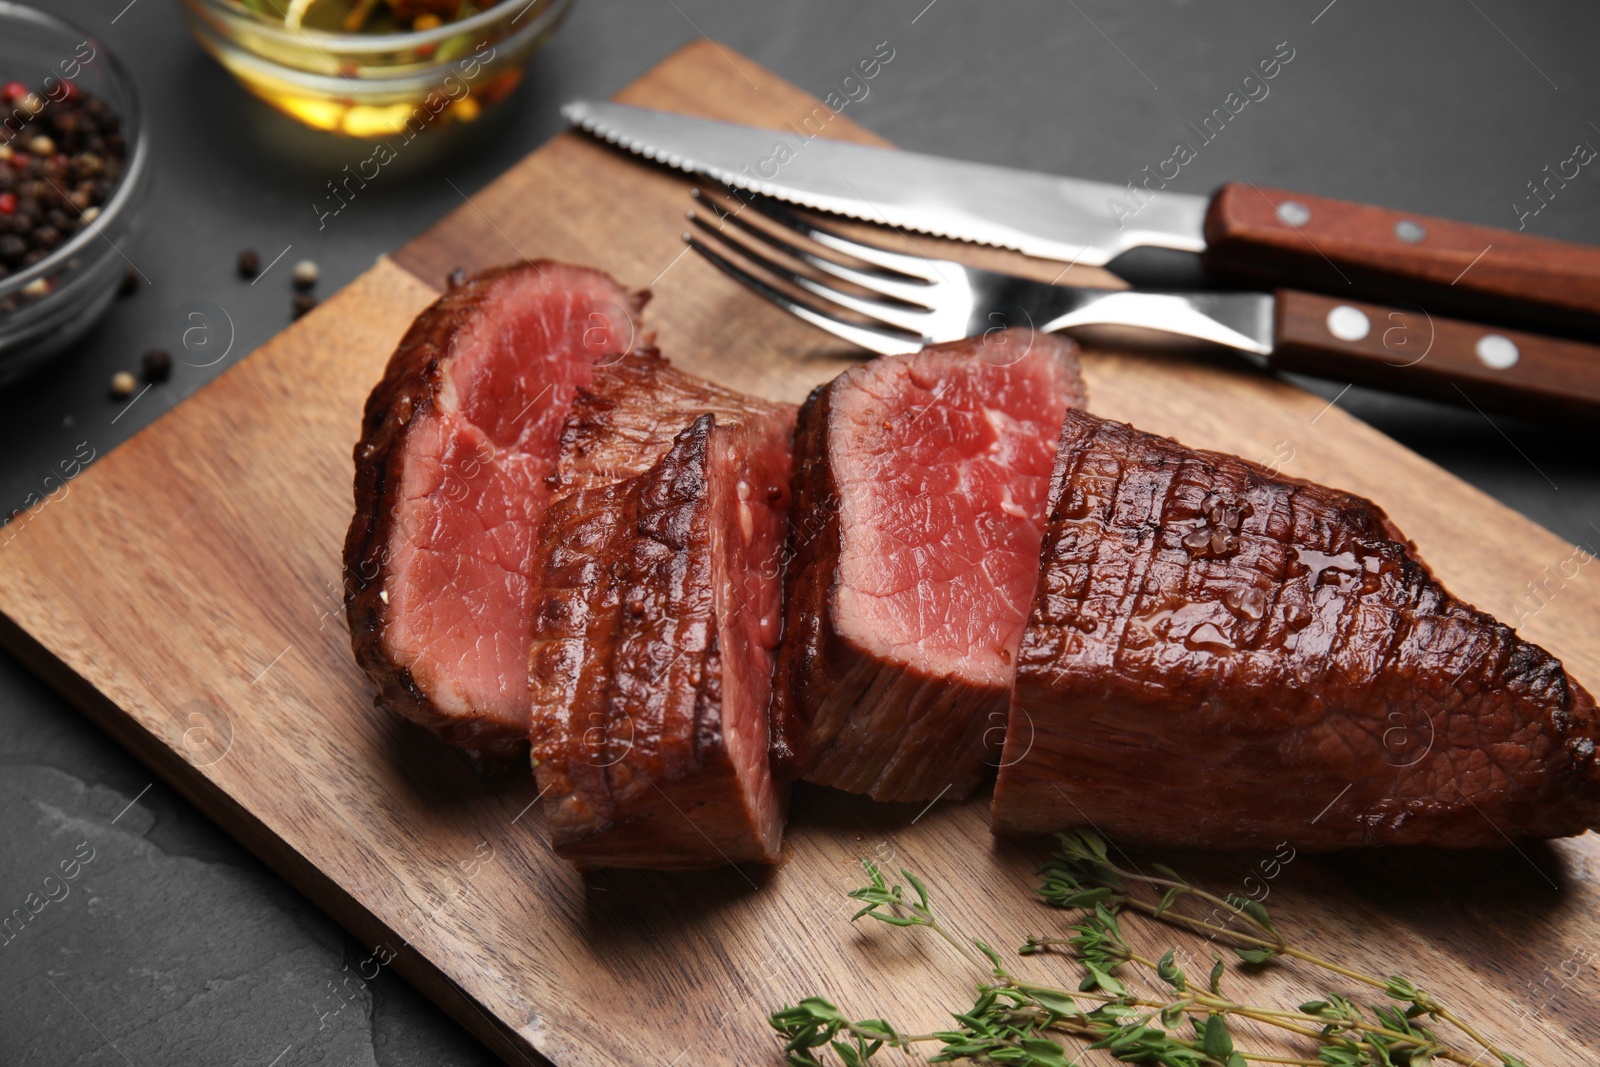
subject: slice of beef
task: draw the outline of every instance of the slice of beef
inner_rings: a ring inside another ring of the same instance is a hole
[[[415,320],[368,399],[356,453],[355,514],[345,543],[346,605],[355,657],[378,686],[379,701],[457,743],[500,758],[526,747],[530,603],[537,528],[547,503],[561,435],[573,396],[603,366],[634,347],[642,294],[630,294],[600,272],[551,262],[530,262],[486,273],[439,299]]]
[[[563,432],[554,489],[556,495],[601,486],[635,476],[650,468],[670,449],[677,435],[701,414],[712,412],[720,424],[732,426],[786,412],[791,419],[796,409],[738,392],[683,372],[649,348],[629,354],[598,369],[592,383],[578,391]]]
[[[759,404],[765,411],[735,423],[706,412],[675,437],[669,451],[644,472],[626,480],[578,490],[551,505],[540,532],[548,559],[535,622],[532,735],[535,766],[556,851],[581,867],[703,868],[744,861],[777,861],[783,807],[770,765],[768,719],[772,667],[778,639],[781,552],[787,530],[793,408]]]
[[[1016,834],[1090,825],[1127,841],[1164,846],[1327,849],[1375,845],[1499,846],[1509,838],[1572,835],[1600,824],[1600,773],[1594,752],[1600,725],[1594,702],[1550,654],[1445,591],[1376,504],[1344,492],[1279,476],[1235,457],[1199,450],[1075,411],[1064,422],[1038,585],[1022,646],[993,813],[995,831]]]
[[[893,801],[964,796],[981,780],[1001,741],[1014,657],[1036,575],[1047,488],[1063,413],[1085,399],[1072,344],[1049,335],[1012,330],[856,366],[813,393],[801,411],[796,438],[796,497],[774,715],[780,765],[814,782]]]

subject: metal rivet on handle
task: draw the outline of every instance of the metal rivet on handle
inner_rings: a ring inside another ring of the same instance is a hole
[[[1311,211],[1302,203],[1290,200],[1279,204],[1276,209],[1277,217],[1286,224],[1296,227],[1305,225],[1311,219]]]
[[[1397,222],[1394,231],[1396,236],[1402,241],[1408,243],[1417,243],[1424,239],[1426,232],[1425,228],[1415,221],[1407,219]]]
[[[1475,347],[1477,357],[1483,364],[1493,369],[1501,370],[1506,369],[1516,364],[1520,357],[1519,349],[1512,340],[1502,335],[1494,334],[1486,334],[1478,340]]]
[[[1368,317],[1357,308],[1347,305],[1339,305],[1329,311],[1326,321],[1328,331],[1337,339],[1348,342],[1360,341],[1370,333],[1370,323]]]

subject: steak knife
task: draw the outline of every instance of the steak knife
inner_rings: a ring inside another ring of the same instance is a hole
[[[817,138],[792,130],[768,130],[605,102],[579,100],[562,109],[569,122],[641,156],[744,189],[825,212],[1019,251],[1039,258],[1117,269],[1116,258],[1138,247],[1200,253],[1211,277],[1226,282],[1284,285],[1387,302],[1416,301],[1432,310],[1587,337],[1600,337],[1600,248],[1237,182],[1227,184],[1209,198],[1164,190],[1160,175],[1124,186]]]

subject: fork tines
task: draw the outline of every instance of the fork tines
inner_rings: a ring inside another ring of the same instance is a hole
[[[697,202],[712,209],[714,219],[692,209],[687,214],[695,229],[682,237],[696,252],[743,285],[792,314],[854,344],[882,354],[912,352],[929,342],[928,321],[933,315],[939,275],[928,261],[852,240],[769,199],[743,190],[724,188],[732,207],[695,189],[690,192]],[[866,266],[847,263],[836,257],[846,257]],[[872,294],[861,295],[846,286]]]

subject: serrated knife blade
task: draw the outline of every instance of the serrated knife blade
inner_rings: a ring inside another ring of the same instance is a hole
[[[1130,190],[1111,184],[811,137],[792,130],[768,130],[606,102],[579,100],[565,106],[562,113],[572,124],[644,157],[733,186],[814,209],[934,235],[982,243],[1068,263],[1102,266],[1131,248],[1151,246],[1199,253],[1206,247],[1203,228],[1207,198],[1166,192],[1146,198],[1129,219]]]

